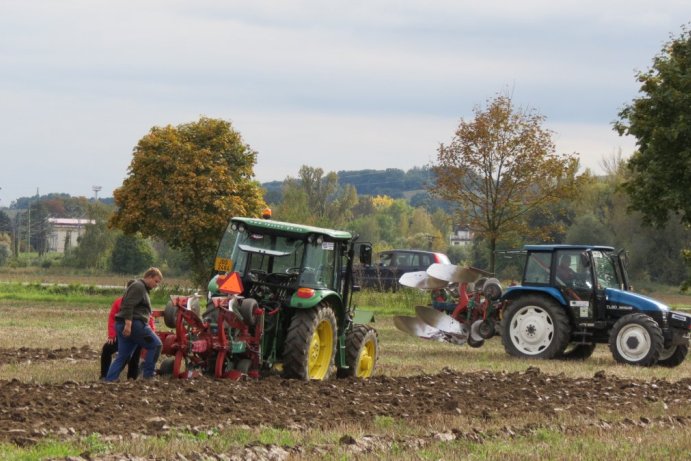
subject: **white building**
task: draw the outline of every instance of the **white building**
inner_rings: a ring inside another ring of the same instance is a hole
[[[473,234],[469,227],[465,226],[457,226],[454,231],[450,236],[450,246],[463,246],[471,244],[473,240]]]
[[[48,218],[48,222],[50,226],[50,231],[48,235],[48,245],[47,252],[53,252],[64,253],[67,248],[75,248],[78,244],[78,238],[83,235],[88,224],[95,224],[95,220],[66,218]]]

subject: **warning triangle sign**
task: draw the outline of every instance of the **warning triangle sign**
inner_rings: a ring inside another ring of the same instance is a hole
[[[224,279],[219,278],[219,291],[226,294],[233,294],[237,295],[242,294],[244,290],[242,282],[240,277],[237,272],[233,272],[222,278]]]

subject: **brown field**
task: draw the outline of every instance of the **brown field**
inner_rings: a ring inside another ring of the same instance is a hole
[[[475,349],[413,339],[394,329],[389,316],[376,321],[381,343],[381,356],[376,376],[366,382],[348,379],[323,382],[290,381],[274,376],[236,382],[206,378],[187,380],[156,379],[103,384],[97,379],[100,348],[104,337],[107,306],[91,307],[0,301],[0,459],[14,459],[3,455],[2,449],[30,450],[45,443],[68,443],[80,456],[38,456],[15,459],[216,459],[538,459],[687,459],[691,442],[691,360],[676,368],[639,368],[616,365],[606,345],[600,345],[587,362],[537,361],[512,359],[505,354],[499,337],[488,341],[483,348]],[[97,449],[85,442],[95,437],[106,446]]]

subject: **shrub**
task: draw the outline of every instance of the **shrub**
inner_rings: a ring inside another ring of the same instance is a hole
[[[141,272],[152,265],[154,260],[153,251],[149,244],[143,239],[137,236],[126,235],[122,234],[117,238],[111,256],[110,266],[112,271],[124,274],[137,274]]]

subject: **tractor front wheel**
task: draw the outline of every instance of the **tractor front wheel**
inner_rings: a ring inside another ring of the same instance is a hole
[[[563,308],[553,300],[542,296],[530,295],[515,300],[509,305],[504,314],[502,321],[501,332],[502,342],[507,353],[514,356],[544,359],[551,359],[560,354],[564,351],[570,339],[570,327],[567,316]]]
[[[321,304],[315,308],[295,311],[287,333],[283,354],[283,377],[307,380],[324,380],[329,378],[335,369],[334,363],[336,348],[337,324],[335,315],[331,307],[326,304]]]
[[[346,360],[348,368],[341,369],[337,372],[339,377],[353,377],[365,379],[371,377],[375,368],[379,353],[378,337],[376,330],[366,325],[356,324],[348,334],[346,338]]]
[[[662,354],[664,343],[663,334],[658,324],[649,316],[639,313],[634,313],[623,316],[615,323],[609,336],[609,347],[615,360],[620,363],[642,366],[651,366],[656,364]]]

